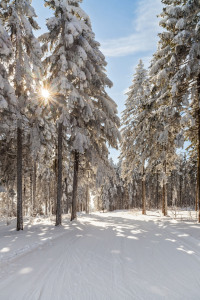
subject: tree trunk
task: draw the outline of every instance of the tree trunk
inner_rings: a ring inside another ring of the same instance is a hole
[[[31,166],[30,175],[30,214],[32,217],[33,213],[33,177],[32,168]]]
[[[10,200],[9,193],[7,192],[6,202],[6,206],[7,218],[7,226],[10,225]],[[8,191],[8,187],[7,186],[7,191]]]
[[[49,185],[49,189],[47,190],[49,190],[48,194],[49,198],[49,215],[52,213],[51,208],[51,195],[52,193],[51,192],[52,184],[50,179]]]
[[[99,206],[100,201],[100,197],[98,195],[97,200],[97,211],[101,210],[100,209],[100,204]]]
[[[22,181],[23,179],[23,197],[22,195],[23,201],[23,216],[26,216],[27,214],[27,206],[26,191],[26,187],[25,176],[24,174]]]
[[[198,203],[199,199],[198,201],[199,187],[199,183],[198,174],[198,170],[197,173],[196,186],[196,190],[195,205],[195,211],[198,211]]]
[[[200,224],[200,75],[199,73],[197,80],[198,97],[198,156],[197,173],[197,181],[198,193],[198,197],[199,213],[198,221]]]
[[[165,217],[166,215],[167,217],[167,184],[163,182],[162,195],[162,211]]]
[[[72,200],[72,204],[71,221],[73,221],[77,217],[76,213],[77,207],[77,195],[78,181],[78,177],[79,161],[79,154],[75,149],[74,156],[74,172],[73,185]]]
[[[171,180],[170,193],[170,205],[173,206],[173,174],[171,171]]]
[[[61,225],[61,207],[62,189],[62,131],[63,127],[62,123],[59,123],[58,132],[58,169],[57,186],[57,198],[56,215],[56,226]]]
[[[144,180],[145,170],[143,166],[143,171],[142,186],[142,214],[146,215],[146,198],[145,183],[145,178]]]
[[[18,120],[17,125],[17,231],[22,230],[23,230],[23,218],[22,199],[22,135],[21,120]]]
[[[36,196],[36,186],[37,170],[36,161],[34,161],[33,170],[33,213],[35,214],[37,213],[37,209]]]
[[[44,183],[45,185],[45,214],[47,217],[48,213],[48,186],[45,184],[48,183],[48,181],[47,181]]]
[[[69,201],[68,196],[69,198],[68,191],[68,185],[67,178],[65,178],[65,189],[66,203],[66,214],[68,214],[69,208]]]
[[[182,200],[182,175],[178,175],[180,176],[179,181],[180,179],[180,186],[179,193],[180,207],[182,208],[183,205]]]
[[[156,206],[158,210],[159,207],[159,174],[157,170],[156,177]]]
[[[57,186],[58,170],[58,160],[56,156],[56,159],[54,161],[54,168],[55,178],[53,186],[53,199],[52,210],[52,214],[56,215],[56,208],[57,200],[56,202],[57,196]],[[58,156],[57,152],[58,150],[56,146],[56,148],[56,155]]]
[[[86,191],[86,214],[89,214],[89,187],[87,184]]]
[[[166,185],[163,181],[162,194],[162,212],[164,215],[165,217],[166,215],[166,202],[165,204],[166,198]]]

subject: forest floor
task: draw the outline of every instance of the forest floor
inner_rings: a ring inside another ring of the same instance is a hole
[[[200,283],[200,226],[197,222],[195,212],[182,211],[178,213],[176,220],[170,211],[170,217],[162,217],[160,211],[148,211],[146,216],[142,216],[140,212],[135,210],[104,213],[80,214],[77,221],[69,222],[69,216],[63,217],[63,226],[55,227],[51,218],[45,218],[25,219],[24,232],[15,232],[15,219],[7,227],[4,220],[0,224],[0,300],[112,300],[128,300],[175,299],[186,300],[199,299]]]

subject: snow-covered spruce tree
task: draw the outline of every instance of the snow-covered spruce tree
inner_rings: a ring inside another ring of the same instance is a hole
[[[168,79],[170,89],[171,100],[171,104],[178,112],[182,111],[184,112],[181,125],[186,127],[188,132],[187,134],[198,152],[200,133],[199,126],[200,122],[199,115],[200,115],[199,108],[199,96],[200,92],[198,88],[200,84],[199,67],[199,36],[200,32],[199,19],[200,4],[198,0],[186,1],[187,0],[171,1],[164,0],[162,1],[165,5],[163,12],[161,15],[163,19],[161,24],[167,31],[165,34],[165,42],[168,46],[168,53],[170,53],[163,61],[164,68],[166,71],[166,65],[169,74]],[[182,139],[180,131],[180,133],[176,140]],[[171,54],[170,66],[168,61],[168,59]],[[180,123],[175,125],[181,128]],[[197,122],[193,123],[193,118]],[[200,185],[198,183],[198,190]],[[200,171],[200,165],[198,169]]]
[[[145,162],[148,157],[148,145],[146,141],[150,131],[150,125],[148,122],[148,116],[150,112],[151,105],[148,98],[149,89],[147,81],[147,72],[144,68],[142,60],[141,59],[136,69],[136,72],[134,76],[133,83],[129,88],[128,97],[125,104],[126,107],[122,115],[122,126],[123,124],[122,133],[121,153],[122,165],[122,177],[127,180],[131,180],[134,170],[138,170],[141,175],[142,181],[142,192],[143,214],[146,214],[145,184]]]
[[[176,35],[173,41],[174,41],[175,46],[179,64],[177,67],[177,72],[173,75],[172,83],[174,87],[173,92],[173,96],[175,103],[187,104],[185,108],[186,114],[183,121],[187,129],[187,136],[196,150],[197,154],[197,186],[198,194],[199,216],[199,223],[200,221],[200,66],[199,68],[200,60],[200,49],[199,45],[200,31],[200,5],[199,1],[186,1],[181,8],[181,17],[182,23],[180,27],[177,21],[177,30]]]
[[[41,38],[44,44],[42,49],[47,50],[49,44],[51,49],[51,54],[47,56],[44,62],[48,73],[48,78],[52,88],[56,94],[55,98],[59,104],[58,108],[62,113],[57,110],[56,118],[60,124],[66,124],[67,131],[70,137],[68,141],[74,154],[74,172],[73,189],[72,212],[71,221],[76,217],[76,204],[78,181],[78,172],[80,159],[82,155],[96,164],[99,158],[106,160],[107,152],[106,141],[112,146],[117,148],[117,142],[119,135],[117,127],[119,124],[119,120],[116,114],[116,105],[112,99],[108,96],[105,90],[106,86],[111,86],[112,84],[105,74],[105,68],[106,64],[105,59],[99,48],[99,43],[95,41],[89,18],[85,12],[80,8],[78,0],[74,1],[45,1],[47,6],[54,10],[54,17],[47,20],[48,33],[44,34]]]
[[[17,109],[17,100],[15,96],[13,87],[10,84],[7,71],[11,62],[12,48],[11,41],[7,33],[2,24],[0,16],[0,184],[3,184],[7,191],[7,195],[6,200],[7,202],[5,206],[7,211],[7,216],[13,215],[13,198],[15,179],[12,168],[13,164],[13,157],[15,160],[15,151],[13,151],[14,137],[16,129]],[[1,10],[2,8],[0,3],[0,14],[1,16]],[[12,203],[10,206],[10,198],[12,198]],[[12,193],[9,192],[12,190]]]
[[[171,81],[176,70],[177,59],[174,44],[174,40],[177,29],[177,22],[180,26],[181,22],[180,12],[181,10],[180,5],[184,1],[173,1],[166,0],[162,1],[165,5],[161,17],[160,25],[165,29],[159,36],[160,38],[158,45],[158,49],[153,58],[150,71],[151,81],[152,86],[151,96],[153,100],[153,108],[154,120],[151,121],[152,125],[156,131],[155,135],[153,137],[152,145],[157,146],[152,148],[150,161],[150,167],[155,167],[160,174],[161,183],[163,191],[163,212],[165,216],[166,214],[167,201],[166,196],[167,173],[171,172],[173,168],[176,154],[176,147],[182,147],[184,142],[183,133],[181,126],[181,114],[183,111],[183,104],[179,102],[175,102],[173,96],[173,91],[174,87],[171,86]]]
[[[38,99],[35,92],[41,79],[41,52],[39,44],[33,33],[33,29],[37,29],[39,28],[34,19],[36,16],[35,12],[29,1],[25,0],[17,0],[13,1],[1,0],[1,14],[3,22],[8,33],[9,33],[12,45],[12,51],[13,55],[12,64],[9,69],[9,75],[15,90],[15,94],[18,99],[18,107],[22,117],[19,117],[17,123],[17,230],[23,230],[22,194],[22,151],[23,137],[22,128],[27,129],[28,127],[28,121],[31,120],[38,111]]]
[[[10,84],[8,76],[7,69],[11,62],[12,46],[11,41],[9,37],[0,20],[0,34],[1,32],[0,39],[0,128],[1,140],[4,139],[2,135],[6,135],[8,139],[8,137],[13,134],[15,128],[14,120],[16,119],[17,109],[16,110],[17,104],[17,100],[15,96],[13,87]]]
[[[152,114],[149,119],[151,131],[150,139],[146,141],[149,146],[149,153],[148,158],[147,171],[157,174],[159,173],[159,180],[162,187],[162,195],[163,193],[162,202],[162,210],[165,216],[167,213],[167,191],[166,193],[167,178],[169,174],[174,168],[174,161],[176,157],[176,146],[175,142],[177,138],[178,131],[175,124],[180,116],[176,113],[177,119],[171,119],[173,109],[164,101],[160,99],[159,94],[162,90],[162,85],[159,85],[157,81],[153,82],[155,78],[151,79],[153,84],[158,84],[153,86],[158,89],[159,93],[153,95],[154,99],[152,103]]]

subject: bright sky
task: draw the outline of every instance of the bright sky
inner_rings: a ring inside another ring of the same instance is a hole
[[[101,49],[106,57],[108,64],[107,68],[108,76],[113,82],[114,86],[109,92],[109,94],[118,105],[118,110],[120,114],[124,108],[124,103],[126,98],[124,95],[125,92],[131,84],[133,74],[140,58],[142,59],[147,68],[153,53],[156,51],[158,38],[157,35],[161,30],[158,24],[160,20],[156,17],[162,10],[161,0],[83,0],[81,6],[90,17],[92,24],[93,30],[96,35],[96,40],[101,43]],[[41,28],[41,32],[46,32],[45,19],[51,16],[51,11],[42,5],[43,1],[39,0],[33,0],[32,3],[38,16],[38,22]],[[111,150],[111,155],[116,163],[119,151]]]

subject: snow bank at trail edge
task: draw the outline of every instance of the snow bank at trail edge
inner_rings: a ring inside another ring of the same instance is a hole
[[[55,217],[43,217],[29,218],[25,218],[24,223],[24,230],[17,232],[16,229],[16,219],[12,219],[10,225],[7,226],[5,220],[0,220],[0,263],[7,262],[24,254],[30,252],[35,249],[47,243],[51,246],[51,241],[61,236],[67,232],[65,231],[70,229],[70,219],[69,215],[64,215],[62,219],[63,219],[63,224],[60,228],[55,226]]]

